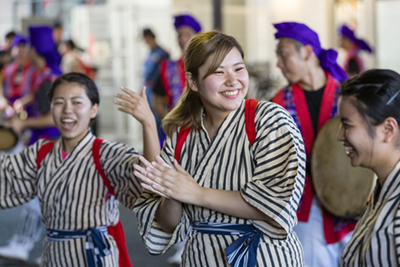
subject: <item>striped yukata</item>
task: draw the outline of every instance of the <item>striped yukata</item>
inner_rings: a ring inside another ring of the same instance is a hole
[[[26,203],[37,195],[41,206],[43,221],[47,229],[68,230],[85,230],[90,228],[114,225],[119,221],[119,201],[128,208],[133,209],[134,204],[141,192],[140,184],[133,174],[133,164],[138,162],[138,154],[135,149],[124,144],[106,141],[101,144],[100,153],[100,163],[108,179],[116,194],[106,199],[108,190],[95,166],[92,154],[92,145],[96,137],[90,132],[77,144],[63,161],[62,156],[62,144],[61,139],[57,140],[53,148],[43,160],[38,171],[36,166],[38,151],[46,141],[41,139],[18,154],[0,156],[0,209],[11,208]],[[53,241],[46,237],[42,256],[43,266],[72,266],[88,266],[85,248],[85,238],[79,238],[68,241]],[[105,235],[111,247],[111,254],[102,258],[103,267],[118,266],[118,251],[114,239],[109,235]]]
[[[172,235],[163,231],[155,219],[155,214],[162,198],[147,191],[144,192],[135,205],[134,210],[137,216],[140,233],[149,252],[154,255],[163,254],[174,244],[184,240],[191,224],[196,228],[198,223],[219,223],[251,225],[262,233],[261,241],[257,249],[256,266],[303,266],[303,252],[302,247],[293,229],[297,222],[296,212],[305,182],[305,153],[301,135],[291,116],[281,106],[268,102],[259,102],[255,116],[256,137],[253,147],[249,142],[245,128],[244,101],[240,108],[230,113],[220,127],[212,141],[210,140],[204,127],[198,131],[192,130],[186,139],[181,152],[180,164],[203,187],[233,191],[240,190],[243,198],[250,204],[272,218],[272,222],[241,219],[198,206],[183,204],[183,217]],[[232,242],[238,239],[241,235],[222,235],[190,231],[182,259],[182,266],[229,266],[224,251]],[[178,129],[171,138],[167,138],[162,153],[163,159],[171,166],[174,159],[174,151],[177,141]]]
[[[382,187],[378,183],[371,200],[361,218],[358,222],[351,239],[343,251],[341,260],[342,266],[368,266],[383,267],[400,266],[400,161],[386,179]]]

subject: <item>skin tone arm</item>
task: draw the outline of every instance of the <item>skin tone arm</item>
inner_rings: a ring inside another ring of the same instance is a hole
[[[158,131],[155,119],[148,103],[146,92],[146,87],[142,88],[141,95],[139,95],[125,87],[120,88],[126,94],[117,94],[114,96],[120,100],[114,100],[114,104],[119,105],[118,110],[131,115],[135,118],[142,124],[143,128],[143,153],[146,159],[152,161],[155,159],[155,156],[160,154],[160,147],[159,142]]]
[[[144,164],[145,168],[135,164],[135,175],[142,181],[141,185],[146,189],[156,193],[159,192],[170,198],[168,199],[164,198],[161,205],[156,214],[157,220],[164,231],[171,233],[179,222],[182,215],[182,210],[181,203],[185,203],[203,207],[236,217],[252,220],[260,220],[271,221],[272,219],[244,200],[239,191],[220,190],[202,187],[196,183],[194,179],[174,160],[174,164],[175,170],[164,163],[161,157],[157,156],[156,161],[151,163],[142,157],[140,157],[141,162]]]
[[[37,118],[29,118],[25,120],[22,120],[16,117],[13,118],[10,122],[10,126],[17,134],[21,134],[25,129],[30,128],[39,129],[54,126],[54,121],[50,113]]]

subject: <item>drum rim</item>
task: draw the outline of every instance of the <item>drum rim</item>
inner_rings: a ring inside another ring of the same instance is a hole
[[[8,149],[6,150],[0,150],[1,151],[8,151],[12,149],[18,144],[19,138],[15,131],[12,128],[6,127],[2,125],[0,125],[0,130],[4,129],[5,130],[9,131],[15,138],[14,144]]]

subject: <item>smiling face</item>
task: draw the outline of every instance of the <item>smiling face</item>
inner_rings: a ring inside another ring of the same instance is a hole
[[[307,73],[306,54],[304,47],[300,47],[298,52],[294,42],[287,38],[277,38],[277,44],[276,53],[278,58],[277,67],[280,68],[283,74],[288,81],[292,84],[300,82],[304,77]]]
[[[213,62],[214,56],[210,56],[200,68],[199,71],[199,78],[195,81],[189,81],[191,89],[199,93],[203,104],[208,114],[218,114],[226,117],[230,112],[239,108],[247,92],[248,88],[249,76],[242,57],[238,49],[235,46],[226,56],[215,72],[204,78]]]
[[[96,117],[98,110],[98,104],[93,105],[86,92],[85,88],[81,85],[77,83],[62,83],[55,88],[51,103],[51,113],[54,121],[61,134],[63,141],[68,143],[73,146],[77,144],[88,132],[90,121]]]
[[[347,156],[349,157],[353,168],[358,166],[372,168],[375,162],[379,158],[379,154],[377,150],[379,143],[375,140],[376,134],[379,135],[379,131],[375,131],[375,136],[373,137],[368,133],[367,126],[363,118],[356,107],[356,99],[352,96],[348,97],[341,97],[339,103],[339,108],[338,113],[341,123],[338,134],[337,139],[342,142],[345,147]]]

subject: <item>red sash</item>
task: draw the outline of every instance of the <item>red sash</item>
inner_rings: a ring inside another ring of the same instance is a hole
[[[297,84],[292,84],[292,94],[296,111],[298,118],[298,122],[303,138],[308,159],[310,159],[315,138],[311,119],[303,89]],[[354,229],[356,222],[354,221],[348,222],[331,214],[322,207],[323,213],[323,223],[325,239],[328,244],[336,243]],[[329,73],[327,73],[327,83],[323,94],[318,123],[318,132],[326,122],[331,118],[332,108],[333,108],[337,84]],[[312,180],[310,174],[307,174],[303,195],[297,212],[298,220],[302,222],[306,222],[308,221],[314,196],[314,190]],[[273,99],[274,102],[287,109],[284,102],[284,90],[281,90]]]
[[[125,236],[121,222],[120,221],[114,226],[108,226],[108,232],[114,239],[117,245],[119,252],[119,266],[132,267],[128,252],[127,252]],[[115,195],[114,191],[103,170],[100,161],[100,147],[103,140],[98,138],[96,138],[93,144],[92,150],[92,154],[97,171],[99,172],[106,186],[111,194]],[[38,170],[42,161],[51,150],[55,143],[55,141],[49,142],[45,144],[40,148],[38,152],[37,165],[37,170]]]

